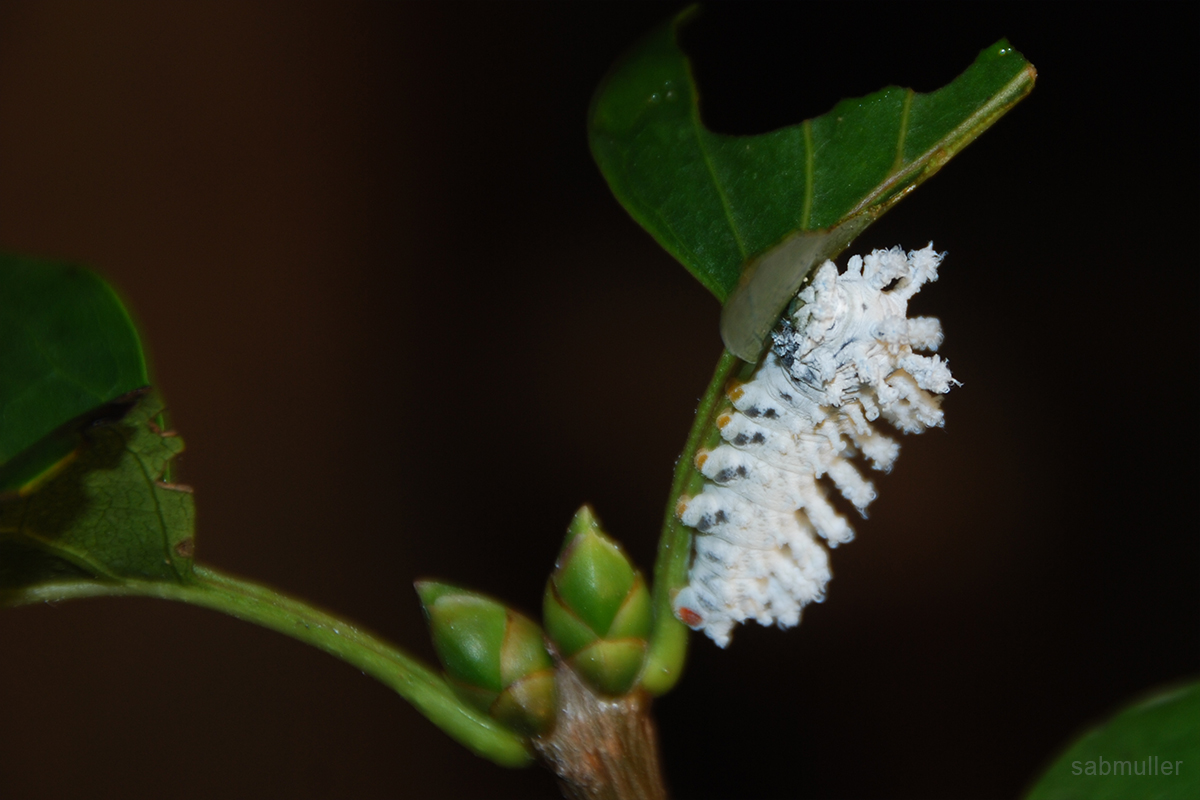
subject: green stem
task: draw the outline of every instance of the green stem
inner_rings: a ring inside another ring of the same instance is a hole
[[[676,464],[673,482],[667,504],[654,571],[653,600],[655,618],[642,684],[651,694],[660,695],[671,689],[680,678],[686,657],[689,629],[673,615],[672,601],[674,594],[687,584],[691,553],[692,531],[680,522],[676,513],[676,506],[682,496],[698,493],[702,488],[704,479],[695,465],[695,457],[700,449],[714,444],[719,435],[715,425],[716,418],[723,405],[726,384],[731,376],[746,365],[726,349],[718,361],[714,374],[700,401],[684,450]]]
[[[21,602],[53,601],[96,596],[143,596],[178,601],[208,608],[269,628],[321,649],[350,664],[393,689],[432,722],[475,753],[506,767],[527,766],[533,759],[527,740],[461,702],[439,675],[402,650],[323,611],[259,585],[196,564],[194,581],[188,584],[127,580],[121,583],[78,583],[33,587],[22,592]]]

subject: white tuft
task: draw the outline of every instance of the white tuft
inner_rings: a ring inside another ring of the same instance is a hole
[[[899,247],[850,258],[844,274],[827,260],[798,295],[799,306],[774,335],[774,345],[749,382],[729,389],[733,409],[720,431],[725,443],[701,455],[701,471],[708,480],[702,492],[681,505],[680,519],[697,532],[688,585],[674,599],[675,612],[725,648],[734,626],[750,618],[764,625],[795,626],[806,603],[823,601],[830,574],[827,553],[818,536],[832,548],[853,538],[853,529],[831,503],[820,480],[825,477],[861,514],[877,494],[852,460],[858,458],[877,470],[890,470],[900,446],[872,426],[881,417],[906,434],[942,425],[939,396],[956,384],[945,361],[913,350],[936,351],[942,340],[941,324],[932,317],[907,318],[907,302],[926,282],[935,281],[942,256],[929,247],[906,254]]]

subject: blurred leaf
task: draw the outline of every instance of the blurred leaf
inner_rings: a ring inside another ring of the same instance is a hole
[[[1162,691],[1120,712],[1106,723],[1084,734],[1045,772],[1028,795],[1027,800],[1113,800],[1119,798],[1200,798],[1200,682],[1185,686]]]
[[[0,605],[14,605],[27,601],[23,591],[49,583],[93,582],[120,582],[125,579],[185,582],[192,577],[194,507],[190,488],[162,482],[170,460],[183,450],[182,439],[169,432],[161,432],[155,423],[163,408],[155,395],[146,393],[123,419],[83,428],[80,455],[35,493],[0,503]]]
[[[677,28],[695,12],[690,8],[645,39],[617,64],[599,87],[588,118],[592,154],[618,200],[642,226],[725,305],[721,332],[729,349],[744,360],[754,361],[764,339],[812,266],[837,255],[859,233],[991,125],[1031,90],[1036,75],[1032,66],[1003,39],[980,54],[975,63],[949,85],[926,95],[893,86],[862,98],[843,100],[825,115],[762,135],[732,136],[709,132],[701,122],[697,92],[687,58],[677,44]]]
[[[0,501],[0,606],[103,595],[139,595],[187,602],[251,621],[322,649],[387,684],[450,735],[475,752],[507,767],[525,766],[533,760],[527,739],[463,703],[447,683],[415,658],[346,622],[273,590],[194,564],[194,505],[190,487],[170,483],[172,460],[184,449],[182,440],[163,426],[163,404],[149,389],[143,352],[134,325],[113,290],[95,274],[75,266],[0,255]],[[554,680],[540,630],[531,637],[547,664],[546,677],[512,681],[505,689],[500,718],[525,723],[532,707],[552,719]],[[522,652],[509,659],[520,668]]]
[[[120,415],[127,404],[107,405],[148,384],[146,365],[134,324],[114,292],[100,277],[82,267],[0,254],[0,425],[0,495],[27,492],[71,458],[79,442],[78,432],[102,418]]]

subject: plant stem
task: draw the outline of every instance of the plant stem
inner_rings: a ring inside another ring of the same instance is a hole
[[[650,700],[645,691],[637,690],[620,698],[605,698],[594,693],[564,664],[560,664],[556,676],[559,698],[559,707],[556,725],[550,736],[534,739],[534,745],[545,763],[559,777],[560,789],[568,800],[665,800],[667,795],[662,776],[656,734],[650,710]]]
[[[104,596],[140,596],[171,600],[209,608],[276,631],[316,647],[352,665],[393,689],[445,732],[477,754],[508,768],[528,765],[534,758],[531,745],[558,775],[569,797],[593,800],[604,798],[665,798],[648,698],[670,690],[681,676],[687,650],[689,629],[673,615],[672,596],[687,583],[693,532],[679,522],[675,509],[681,497],[699,492],[704,480],[695,465],[696,452],[720,439],[715,421],[722,408],[727,381],[740,371],[754,368],[725,350],[699,403],[696,417],[677,465],[665,513],[654,572],[653,603],[655,617],[640,690],[618,699],[596,697],[565,667],[559,669],[560,706],[558,724],[551,736],[531,742],[463,703],[437,673],[399,648],[339,618],[269,588],[196,564],[191,579],[181,583],[129,579],[48,583],[0,593],[0,606]]]
[[[318,648],[350,664],[393,689],[441,729],[475,753],[508,768],[528,765],[534,758],[525,739],[461,702],[439,675],[408,653],[338,618],[266,587],[196,564],[194,580],[188,584],[129,580],[120,583],[76,582],[68,584],[49,584],[22,590],[20,602],[54,601],[96,596],[144,596],[183,602],[212,609],[284,634]]]
[[[685,447],[676,464],[673,482],[667,503],[654,571],[653,593],[654,623],[642,685],[652,695],[660,695],[672,688],[681,676],[686,656],[689,629],[675,617],[672,604],[674,594],[687,584],[691,553],[692,531],[678,520],[676,507],[681,497],[699,492],[704,480],[695,465],[695,457],[701,448],[713,445],[719,435],[714,422],[723,404],[725,387],[732,374],[747,366],[727,350],[722,352],[711,380],[700,400],[693,425],[687,439]]]

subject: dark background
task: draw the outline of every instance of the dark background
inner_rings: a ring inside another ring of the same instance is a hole
[[[188,444],[181,476],[197,490],[201,560],[316,601],[432,659],[411,579],[449,577],[534,611],[567,520],[587,500],[648,570],[673,464],[719,349],[717,303],[627,217],[610,195],[587,153],[584,123],[589,94],[614,58],[679,4],[31,3],[0,4],[0,244],[10,250],[89,263],[118,285],[145,329],[157,381]],[[697,637],[684,681],[656,705],[669,779],[678,797],[1013,797],[1078,729],[1149,688],[1200,671],[1200,539],[1197,535],[1197,343],[1198,21],[1196,4],[839,4],[717,7],[689,33],[711,127],[751,133],[825,112],[838,99],[899,82],[927,92],[951,80],[985,47],[1004,35],[1040,69],[1035,93],[864,236],[855,250],[898,244],[949,250],[940,282],[921,293],[916,310],[943,318],[948,358],[963,385],[946,400],[947,428],[909,440],[854,543],[835,551],[829,599],[789,633],[746,626],[726,653]],[[69,603],[0,613],[0,797],[556,797],[553,779],[544,770],[507,771],[469,755],[383,687],[313,648],[204,610],[132,598]]]

